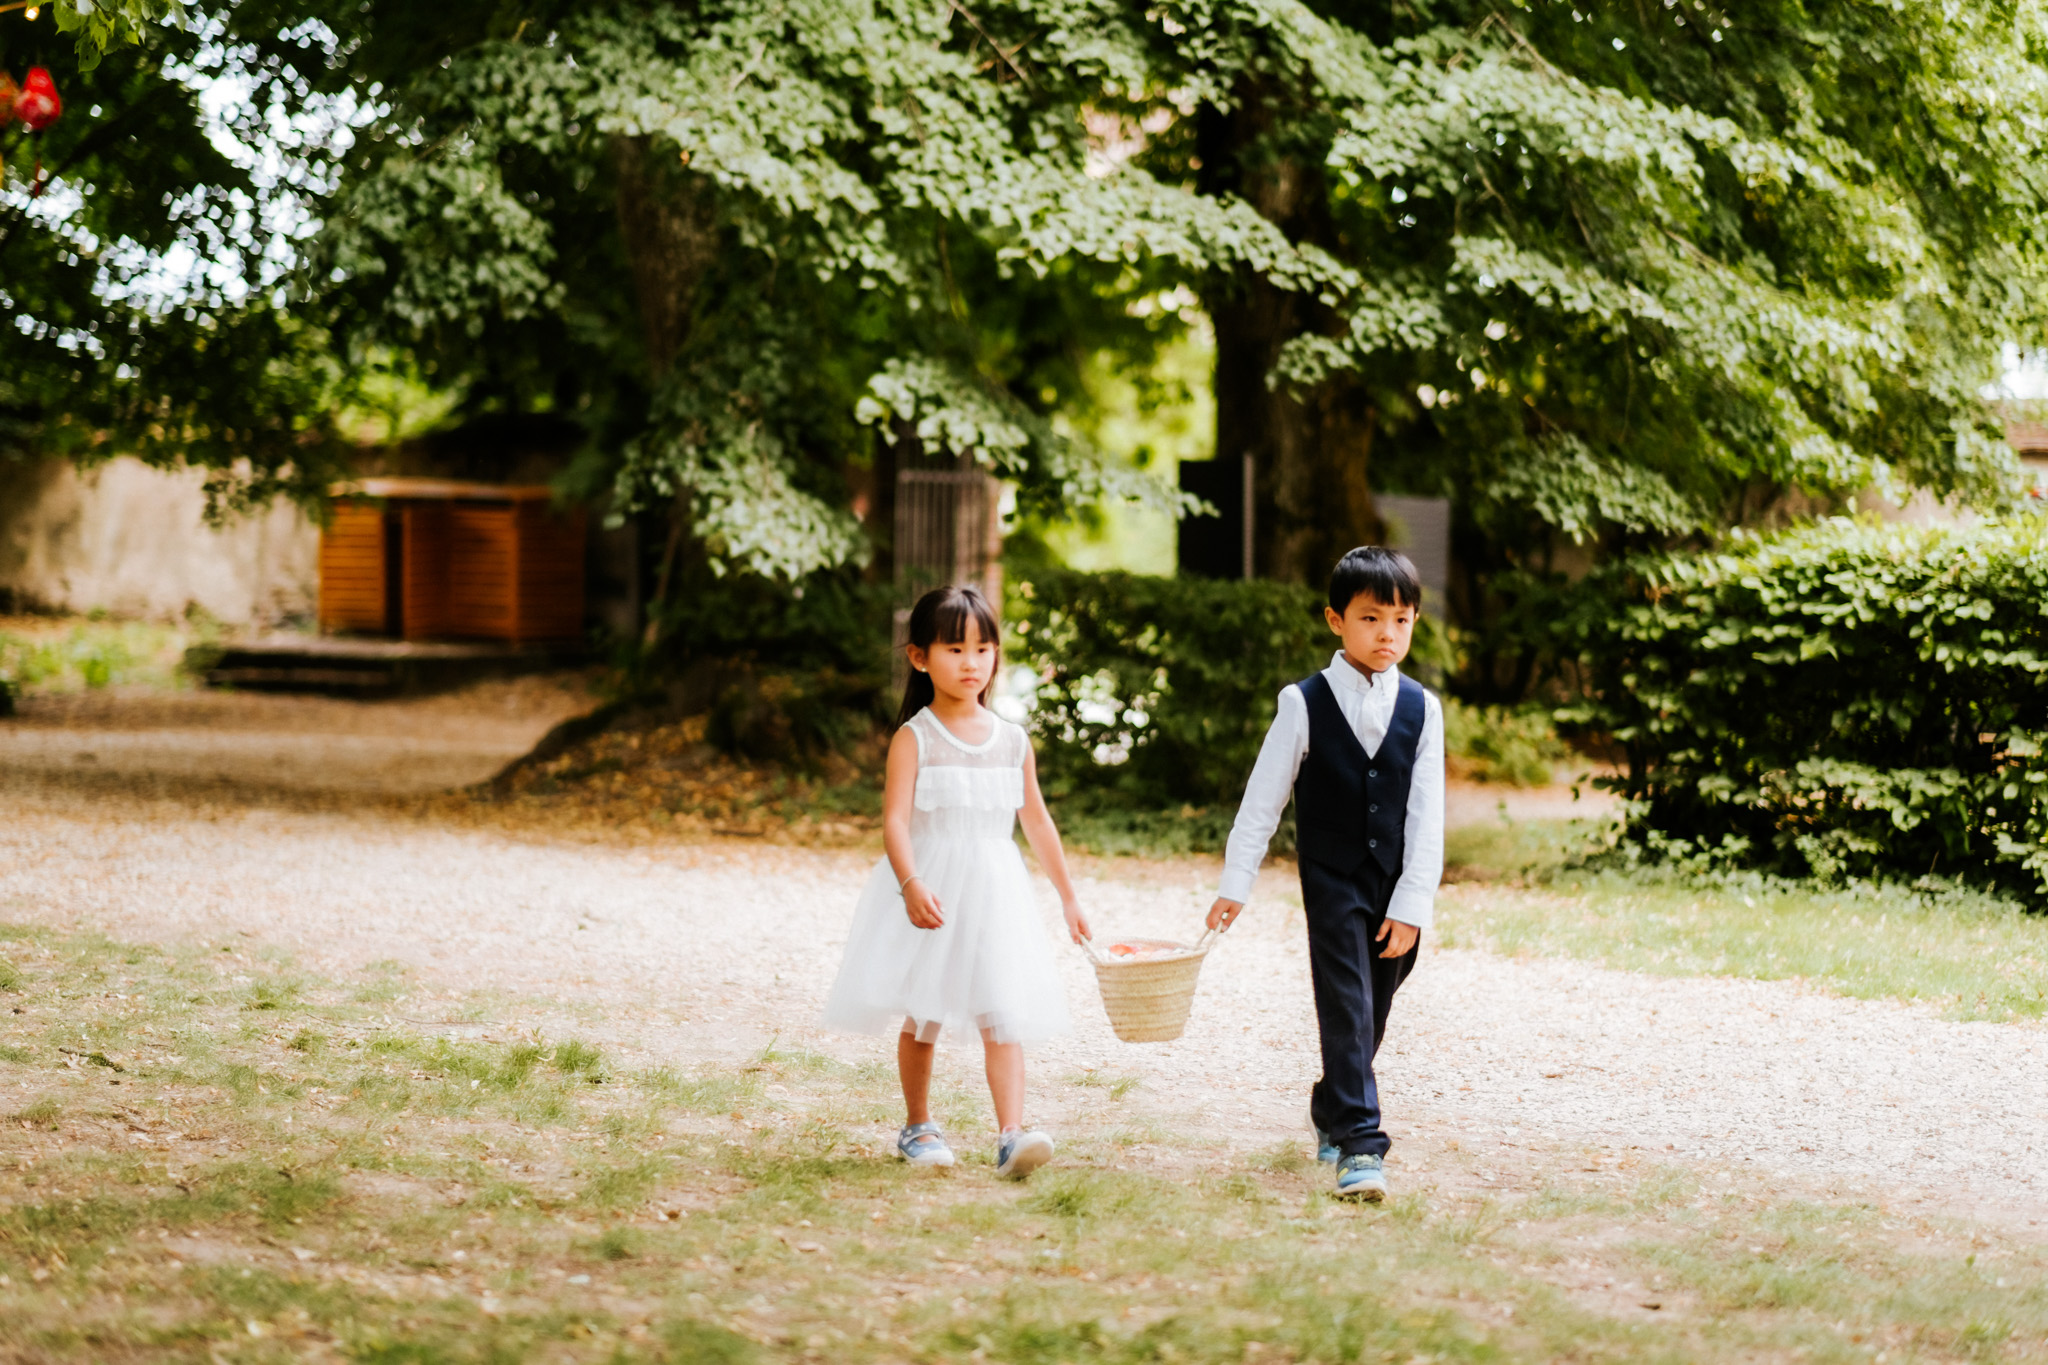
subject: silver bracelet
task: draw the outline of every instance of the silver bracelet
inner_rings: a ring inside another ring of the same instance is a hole
[[[909,881],[920,879],[918,874],[914,872],[899,881],[899,895],[907,885]]]

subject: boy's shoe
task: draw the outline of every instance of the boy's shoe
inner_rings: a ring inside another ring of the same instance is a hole
[[[1035,1130],[1011,1130],[1000,1136],[997,1151],[997,1175],[1011,1179],[1022,1179],[1051,1159],[1055,1148],[1052,1141],[1045,1133]]]
[[[926,1122],[913,1125],[907,1125],[900,1130],[896,1146],[900,1156],[914,1165],[951,1167],[956,1159],[936,1123]]]
[[[1387,1197],[1388,1191],[1382,1157],[1366,1154],[1356,1154],[1343,1157],[1338,1164],[1336,1179],[1336,1193],[1341,1197],[1354,1198],[1378,1203]]]
[[[1309,1124],[1315,1136],[1317,1148],[1317,1159],[1319,1163],[1335,1165],[1342,1159],[1341,1150],[1334,1144],[1329,1135],[1317,1126],[1312,1107],[1309,1112]]]

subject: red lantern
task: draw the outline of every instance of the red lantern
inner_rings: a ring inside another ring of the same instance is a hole
[[[14,113],[34,131],[39,132],[58,119],[62,111],[62,103],[47,68],[36,67],[29,70],[14,105]]]

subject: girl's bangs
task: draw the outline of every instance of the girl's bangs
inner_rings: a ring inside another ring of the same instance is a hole
[[[974,621],[982,640],[1000,647],[1000,629],[990,605],[979,592],[959,591],[950,594],[938,604],[933,616],[934,640],[939,643],[954,644],[965,641],[968,621]]]

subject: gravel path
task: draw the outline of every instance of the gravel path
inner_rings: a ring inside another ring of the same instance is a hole
[[[857,1060],[888,1056],[887,1041],[826,1037],[811,1024],[833,973],[868,855],[735,841],[690,844],[579,842],[490,826],[434,823],[371,803],[310,805],[229,792],[168,795],[66,775],[65,764],[22,763],[19,732],[0,748],[0,920],[95,928],[122,937],[170,941],[248,935],[325,974],[397,958],[444,991],[505,991],[504,1024],[599,1037],[638,1060],[689,1065],[739,1058],[777,1037]],[[1649,977],[1575,963],[1426,949],[1382,1056],[1383,1091],[1411,1168],[1452,1143],[1498,1153],[1505,1184],[1538,1185],[1548,1163],[1605,1149],[1720,1167],[1748,1180],[1908,1195],[2020,1222],[2048,1222],[2048,1028],[1945,1022],[1918,1008],[1828,997],[1791,984]],[[1304,1094],[1317,1069],[1298,896],[1285,868],[1267,872],[1250,913],[1210,958],[1187,1036],[1172,1045],[1124,1046],[1111,1035],[1082,957],[1060,954],[1079,1031],[1033,1056],[1039,1078],[1069,1077],[1086,1067],[1143,1081],[1130,1103],[1172,1130],[1254,1148],[1300,1138]],[[1081,894],[1100,934],[1192,937],[1214,885],[1212,860],[1082,862]],[[1057,1124],[1071,1090],[1041,1081],[1033,1095],[1039,1117]],[[1464,885],[1445,890],[1442,915],[1494,890]],[[977,1070],[972,1049],[942,1051],[956,1078]],[[407,1015],[432,1014],[433,1003],[416,997]]]

